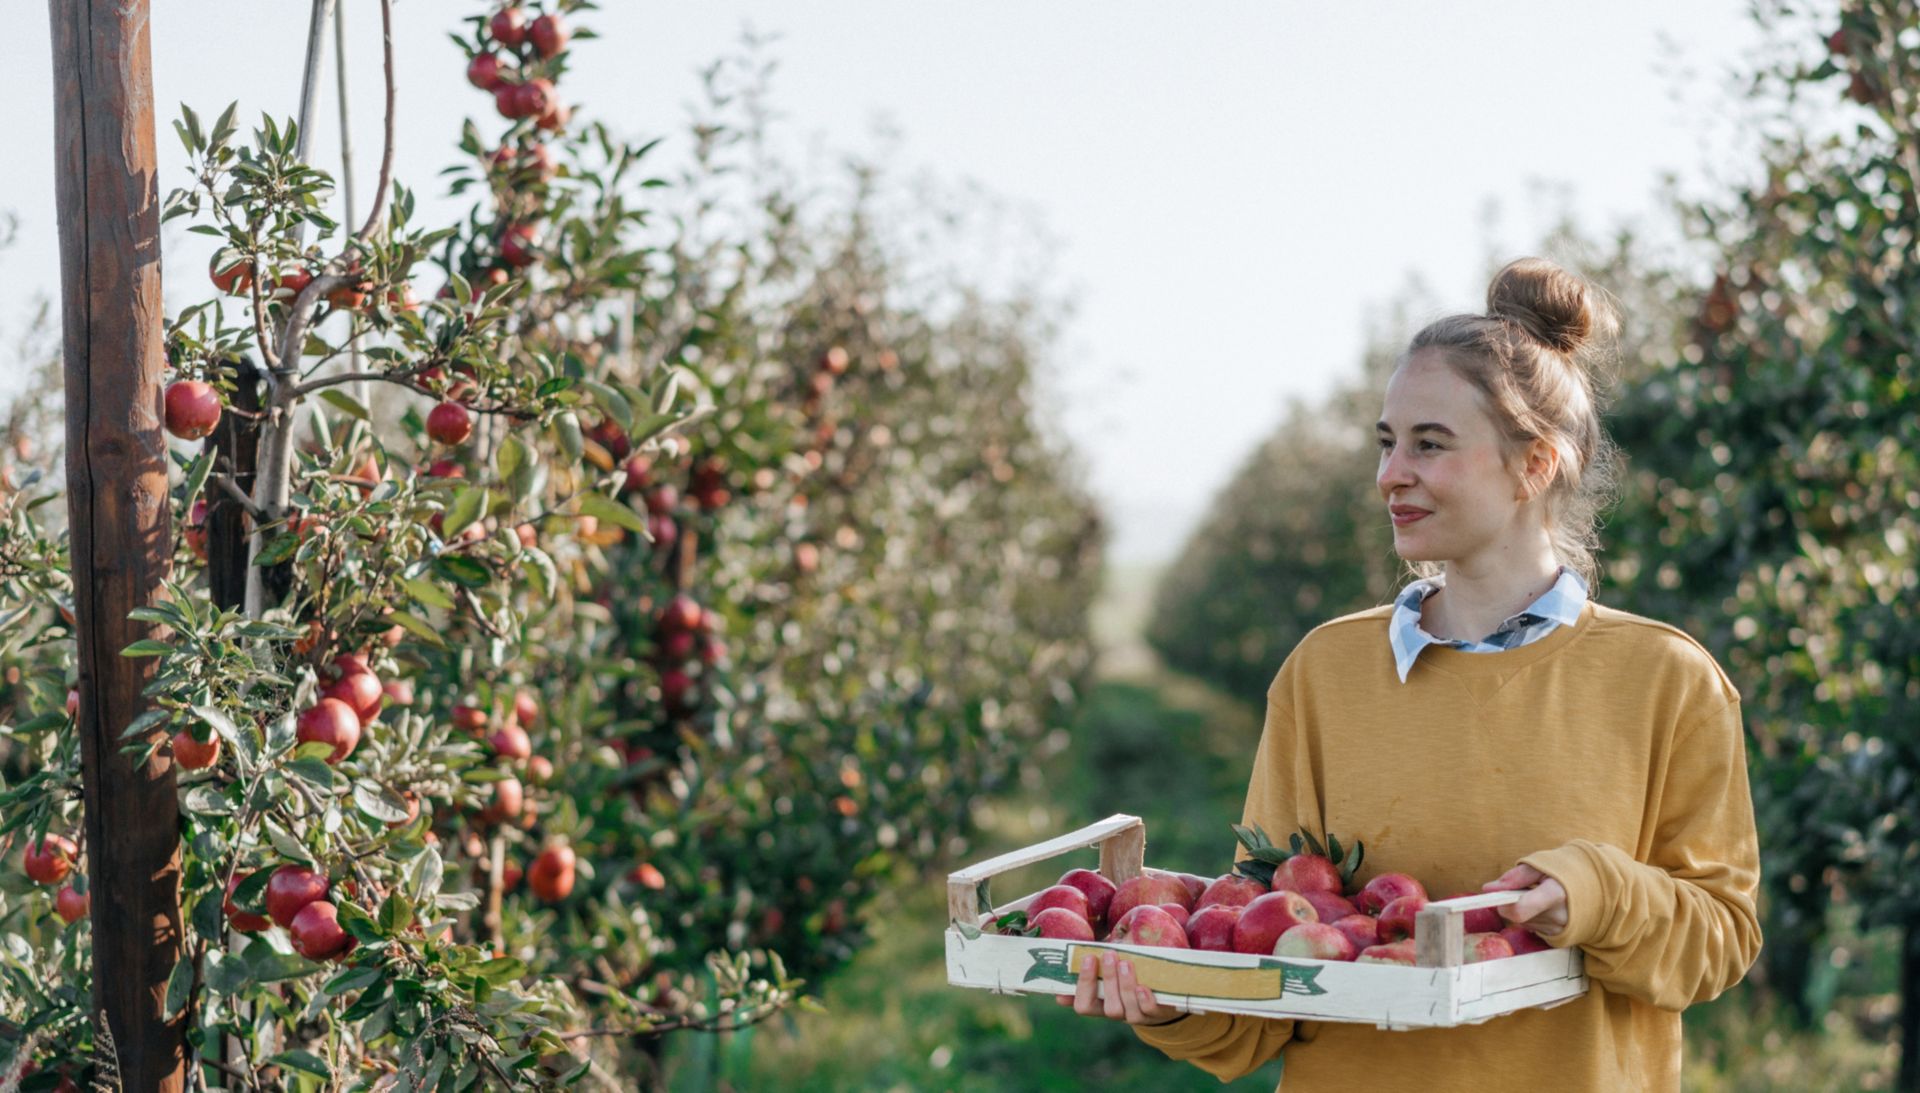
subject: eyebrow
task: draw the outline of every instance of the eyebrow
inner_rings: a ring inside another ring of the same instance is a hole
[[[1458,437],[1454,431],[1442,424],[1435,422],[1425,422],[1413,426],[1409,433],[1416,434],[1424,432],[1432,432],[1441,434],[1448,437]],[[1393,432],[1388,424],[1383,420],[1376,423],[1376,431],[1381,432]]]

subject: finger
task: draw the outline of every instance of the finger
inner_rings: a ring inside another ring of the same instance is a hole
[[[1096,955],[1089,953],[1084,959],[1074,995],[1074,1007],[1076,1012],[1082,1015],[1092,1015],[1097,1012],[1095,1000],[1096,982]]]
[[[1505,891],[1529,888],[1539,883],[1545,876],[1529,865],[1521,864],[1514,867],[1495,880],[1483,884],[1482,891]]]
[[[1117,973],[1115,983],[1115,992],[1120,998],[1124,1019],[1130,1023],[1139,1023],[1142,1019],[1139,998],[1139,990],[1130,961],[1122,959],[1117,962]]]
[[[1101,975],[1104,985],[1104,1003],[1106,1016],[1112,1019],[1125,1019],[1125,1004],[1122,998],[1123,991],[1119,987],[1115,956],[1110,949],[1102,957]]]

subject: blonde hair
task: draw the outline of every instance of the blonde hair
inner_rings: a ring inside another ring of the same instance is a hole
[[[1619,473],[1620,453],[1601,427],[1601,395],[1594,359],[1611,346],[1619,331],[1619,315],[1597,286],[1547,259],[1529,257],[1512,261],[1495,274],[1488,289],[1486,315],[1458,314],[1440,319],[1422,328],[1396,363],[1396,369],[1421,350],[1432,349],[1476,388],[1503,438],[1503,456],[1511,468],[1535,439],[1544,441],[1559,454],[1555,477],[1544,489],[1548,526],[1555,557],[1597,587],[1600,516],[1613,501]],[[1439,573],[1438,563],[1414,562],[1409,567],[1422,577]]]

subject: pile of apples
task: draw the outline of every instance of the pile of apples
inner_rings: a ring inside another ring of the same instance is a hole
[[[1316,842],[1302,853],[1272,848],[1261,834],[1252,845],[1257,855],[1218,878],[1153,869],[1119,884],[1091,869],[1072,869],[1029,901],[1022,919],[1010,914],[986,924],[1023,936],[1368,963],[1415,965],[1415,916],[1430,900],[1422,882],[1404,873],[1381,873],[1354,891],[1351,876],[1363,853],[1357,843],[1342,862],[1324,852]],[[1549,948],[1528,928],[1505,924],[1494,908],[1465,911],[1465,959],[1470,964]],[[1262,858],[1274,859],[1270,881],[1260,879]]]

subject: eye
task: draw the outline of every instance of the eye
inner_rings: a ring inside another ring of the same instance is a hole
[[[1378,438],[1377,443],[1380,450],[1385,451],[1391,448],[1393,444],[1392,438],[1382,436]]]
[[[1419,442],[1417,446],[1422,449],[1440,450],[1441,446],[1430,440],[1424,440]]]

